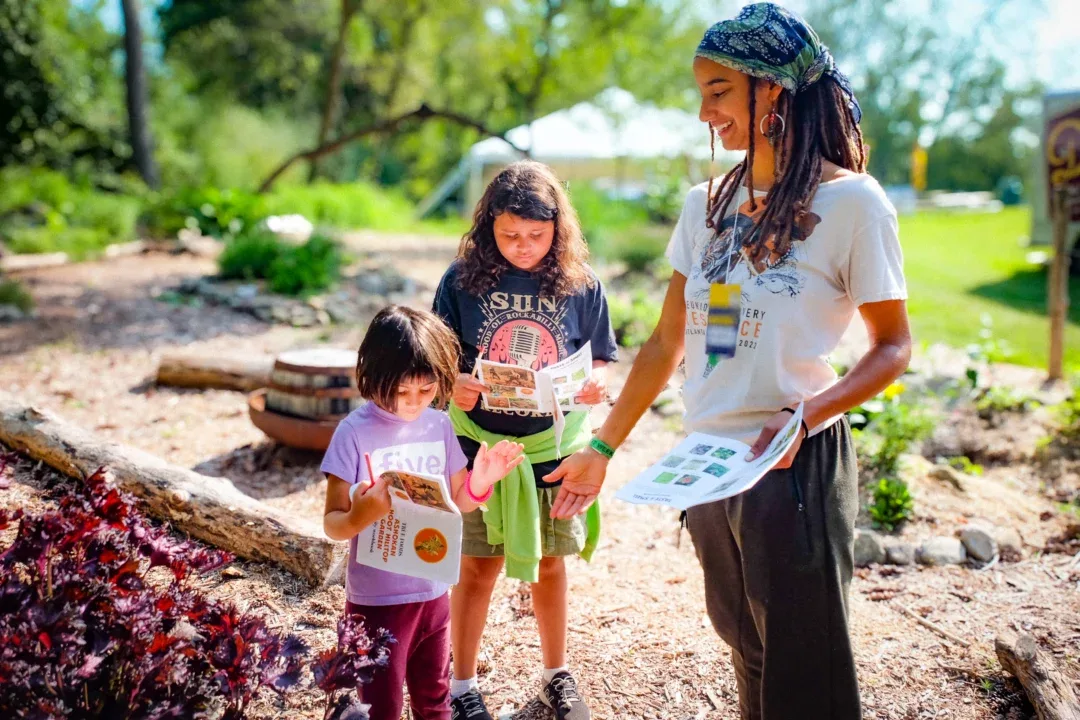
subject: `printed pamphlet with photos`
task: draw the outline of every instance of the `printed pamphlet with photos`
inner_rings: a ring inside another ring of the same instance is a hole
[[[541,415],[555,415],[572,411],[589,410],[589,406],[575,402],[574,397],[583,387],[591,376],[592,366],[591,343],[587,342],[578,351],[561,361],[537,371],[529,367],[483,360],[478,361],[478,379],[490,388],[490,392],[482,394],[483,408],[488,409],[519,410]]]
[[[356,563],[396,573],[453,584],[457,582],[460,568],[462,519],[443,476],[401,471],[388,471],[381,474],[389,480],[392,508],[389,514],[360,533],[357,539]]]
[[[682,510],[697,505],[732,497],[751,488],[780,461],[798,437],[803,415],[803,407],[801,403],[788,422],[777,434],[759,457],[748,462],[744,459],[750,449],[748,445],[734,440],[701,433],[693,433],[655,464],[638,475],[619,490],[616,497],[629,503],[663,505]]]

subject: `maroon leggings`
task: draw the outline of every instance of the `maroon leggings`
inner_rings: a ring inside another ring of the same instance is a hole
[[[449,669],[450,651],[449,628],[449,595],[445,594],[431,601],[387,606],[366,606],[346,602],[346,612],[364,614],[368,628],[387,628],[397,641],[390,648],[389,666],[375,673],[372,683],[363,687],[361,701],[371,704],[370,720],[400,720],[403,704],[403,684],[408,686],[413,717],[417,720],[449,720]]]

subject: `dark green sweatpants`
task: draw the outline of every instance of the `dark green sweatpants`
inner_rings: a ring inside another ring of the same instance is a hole
[[[687,522],[704,574],[707,612],[717,632],[732,649],[743,720],[857,720],[861,717],[858,687],[847,622],[847,593],[853,570],[853,535],[858,506],[858,490],[856,458],[848,422],[844,419],[803,443],[791,468],[770,472],[751,490],[733,498],[688,509]]]

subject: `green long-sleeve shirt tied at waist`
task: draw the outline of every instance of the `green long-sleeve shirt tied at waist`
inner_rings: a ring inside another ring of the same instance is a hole
[[[465,412],[451,404],[449,414],[457,435],[492,446],[505,439],[524,444],[525,460],[494,486],[492,496],[486,503],[488,509],[483,513],[489,544],[503,546],[507,576],[527,582],[537,582],[541,552],[540,509],[532,465],[566,457],[587,446],[591,438],[591,427],[587,412],[573,412],[566,415],[561,441],[557,447],[554,427],[532,435],[515,437],[488,432],[472,421]],[[586,510],[586,543],[579,556],[589,562],[597,545],[601,528],[599,499]]]

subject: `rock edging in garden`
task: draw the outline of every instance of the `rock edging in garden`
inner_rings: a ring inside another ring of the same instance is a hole
[[[305,298],[284,296],[267,291],[262,282],[229,281],[211,277],[186,278],[170,291],[183,296],[198,297],[213,305],[226,307],[251,315],[264,322],[303,327],[337,324],[359,324],[365,322],[386,304],[409,302],[418,292],[416,282],[401,275],[390,266],[364,270],[343,280],[337,289],[326,294]]]
[[[861,567],[877,564],[897,565],[902,566],[916,563],[929,566],[959,565],[969,563],[976,565],[984,565],[999,558],[1018,559],[1022,556],[1022,540],[1015,528],[994,526],[981,523],[971,523],[959,528],[956,537],[936,536],[926,538],[917,544],[890,537],[867,529],[856,529],[854,545],[855,565]]]

